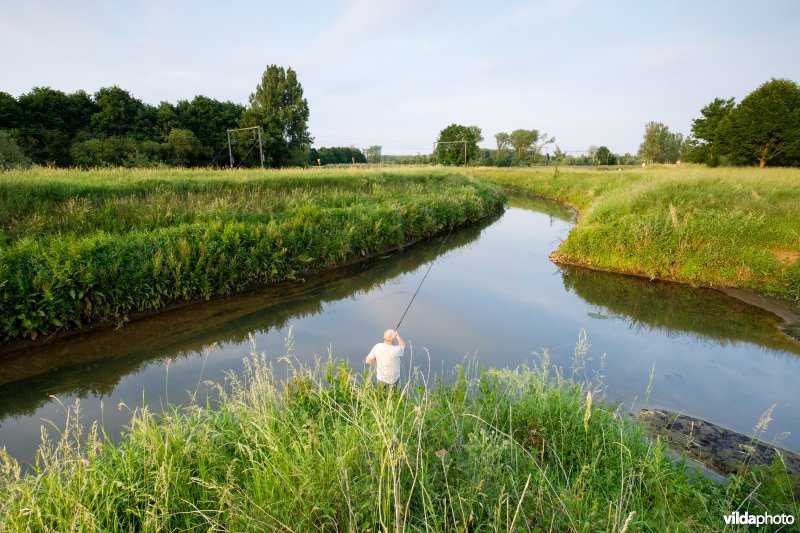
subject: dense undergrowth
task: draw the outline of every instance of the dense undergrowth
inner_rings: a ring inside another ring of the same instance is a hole
[[[469,174],[489,179],[509,189],[548,196],[571,204],[579,210],[580,216],[576,226],[554,255],[558,261],[654,278],[668,279],[703,285],[747,288],[800,303],[800,169],[711,168],[690,166],[662,166],[609,171],[549,168],[527,169],[470,169]]]
[[[123,322],[130,313],[155,310],[169,303],[229,294],[255,286],[296,278],[307,272],[333,267],[474,221],[502,208],[503,195],[495,186],[446,171],[420,169],[409,171],[309,171],[111,170],[79,171],[37,169],[30,171],[7,172],[0,175],[0,342],[39,335],[92,322]]]
[[[319,364],[314,368],[293,365],[291,355],[281,359],[288,369],[278,371],[253,349],[241,378],[231,374],[224,386],[215,386],[219,404],[194,405],[157,414],[145,409],[135,410],[127,433],[113,444],[95,423],[85,438],[77,405],[69,410],[66,428],[55,439],[44,438],[34,473],[24,474],[14,460],[0,451],[0,531],[309,531],[313,530],[384,531],[718,531],[724,524],[724,516],[732,511],[798,515],[798,505],[792,499],[792,485],[779,468],[745,473],[722,485],[694,474],[665,457],[661,443],[648,443],[640,429],[602,402],[591,399],[591,382],[564,378],[543,353],[532,365],[512,370],[479,371],[458,368],[452,380],[432,386],[423,375],[413,371],[401,392],[377,389],[368,375],[354,374],[344,363]]]

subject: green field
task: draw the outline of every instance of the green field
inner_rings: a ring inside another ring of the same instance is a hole
[[[334,267],[469,223],[501,209],[504,196],[496,186],[444,170],[418,169],[407,171],[281,171],[135,170],[119,169],[84,171],[38,169],[30,171],[11,171],[0,174],[0,299],[3,311],[0,321],[0,341],[29,338],[93,322],[123,323],[131,313],[152,311],[171,303],[220,296]]]
[[[590,382],[565,380],[548,362],[546,351],[531,368],[482,372],[462,368],[452,384],[431,388],[427,376],[413,375],[402,396],[375,389],[372,380],[333,362],[313,368],[291,366],[292,354],[274,370],[271,356],[251,354],[242,378],[233,378],[219,391],[220,406],[196,405],[159,414],[137,409],[126,435],[113,445],[95,424],[84,439],[77,407],[71,409],[66,429],[41,447],[35,473],[23,475],[15,461],[0,451],[0,529],[6,531],[310,531],[314,530],[395,531],[718,531],[731,511],[798,515],[800,508],[792,499],[792,483],[777,464],[773,470],[742,471],[725,486],[703,478],[666,458],[662,444],[647,441],[639,428],[589,396]]]
[[[491,180],[508,189],[543,195],[568,203],[580,210],[577,225],[553,256],[556,261],[623,273],[708,286],[745,288],[800,303],[800,169],[711,168],[686,165],[626,169],[562,169],[553,167],[530,169],[469,169],[468,174]]]

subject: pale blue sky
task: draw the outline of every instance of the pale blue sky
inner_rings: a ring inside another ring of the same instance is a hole
[[[295,68],[310,105],[310,130],[316,146],[381,144],[385,153],[427,153],[440,130],[452,122],[482,127],[486,147],[494,147],[494,133],[533,127],[555,136],[561,150],[582,150],[591,145],[605,145],[615,152],[636,152],[647,120],[663,121],[674,131],[687,134],[700,109],[716,97],[741,98],[772,77],[800,81],[800,1],[596,1],[592,0],[480,2],[438,0],[393,2],[350,0],[309,2],[205,1],[109,1],[1,0],[0,9],[0,90],[18,96],[36,86],[48,86],[68,92],[118,85],[146,103],[173,102],[199,95],[246,104],[266,65],[273,64]]]

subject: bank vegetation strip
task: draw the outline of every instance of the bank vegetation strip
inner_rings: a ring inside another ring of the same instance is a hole
[[[88,171],[38,170],[0,173],[0,340],[5,342],[99,322],[123,323],[131,313],[152,311],[170,303],[225,295],[340,265],[463,225],[502,209],[503,195],[497,186],[447,171],[420,169],[409,171],[282,171],[137,170],[115,169]]]
[[[518,370],[458,369],[448,384],[432,388],[429,377],[413,371],[403,392],[375,388],[373,378],[332,361],[312,367],[295,366],[291,354],[275,360],[253,350],[241,377],[231,374],[226,384],[216,387],[219,404],[212,408],[205,402],[156,414],[145,408],[134,410],[129,428],[116,445],[96,423],[85,433],[77,404],[71,407],[63,430],[43,439],[34,473],[24,474],[15,460],[0,450],[0,528],[4,531],[310,531],[314,530],[393,531],[720,531],[726,515],[734,511],[799,516],[790,481],[778,463],[769,469],[743,470],[725,486],[693,474],[666,458],[661,442],[648,443],[640,429],[591,396],[591,384],[577,376],[566,378],[549,364],[546,352]]]
[[[800,169],[711,168],[685,165],[616,169],[564,169],[555,167],[531,169],[470,169],[469,174],[491,180],[508,189],[547,196],[570,204],[580,211],[577,224],[552,257],[558,262],[586,266],[610,271],[708,286],[746,288],[800,304]]]

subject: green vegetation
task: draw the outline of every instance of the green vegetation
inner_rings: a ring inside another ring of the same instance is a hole
[[[687,147],[687,161],[706,163],[712,167],[721,164],[769,166],[800,166],[800,87],[793,81],[785,79],[771,79],[749,94],[736,106],[733,98],[727,99],[717,98],[701,110],[702,117],[693,121],[692,134]]]
[[[307,129],[309,110],[296,74],[292,69],[269,64],[249,101],[249,108],[230,102],[222,102],[203,96],[178,101],[176,105],[163,101],[157,106],[144,103],[120,87],[105,87],[90,96],[84,90],[69,94],[47,87],[37,87],[16,99],[7,93],[0,92],[0,134],[9,135],[22,150],[25,157],[40,165],[93,167],[106,166],[147,167],[168,165],[189,166],[226,166],[229,161],[228,128],[261,126],[266,164],[273,167],[306,166],[311,138]],[[253,149],[258,140],[251,131],[232,134],[234,159],[237,166],[260,166],[259,149]],[[0,170],[4,169],[2,154],[7,143],[0,136]]]
[[[669,279],[699,285],[743,287],[800,303],[800,169],[711,169],[703,167],[683,166],[600,172],[574,169],[470,169],[469,174],[489,179],[507,188],[551,197],[575,206],[580,212],[577,224],[553,257],[561,262],[653,278]]]
[[[38,335],[95,321],[124,321],[130,313],[157,309],[169,303],[223,295],[325,269],[439,233],[451,227],[470,223],[502,208],[503,196],[495,186],[443,171],[361,172],[296,171],[292,172],[136,171],[119,170],[83,172],[38,169],[33,171],[10,171],[0,175],[0,339],[5,341]]]
[[[426,376],[414,374],[403,393],[379,391],[367,377],[355,375],[344,363],[294,368],[288,355],[286,376],[274,370],[263,354],[247,358],[242,379],[231,375],[224,387],[218,387],[219,405],[196,405],[155,415],[146,409],[135,410],[127,433],[114,445],[95,423],[84,439],[77,405],[69,411],[66,427],[55,440],[44,438],[34,473],[22,474],[16,462],[0,450],[0,530],[66,531],[265,530],[304,531],[323,529],[361,531],[390,530],[454,531],[458,530],[717,531],[730,511],[798,515],[799,507],[792,499],[792,483],[778,468],[742,472],[724,486],[692,474],[666,457],[661,443],[649,443],[637,427],[591,396],[589,384],[577,385],[552,368],[545,352],[533,368],[481,372],[459,369],[455,382],[430,389]],[[585,357],[580,342],[575,357]]]
[[[437,163],[445,165],[465,165],[472,161],[476,160],[479,154],[479,149],[478,145],[483,139],[480,128],[476,126],[465,126],[457,124],[452,124],[441,130],[438,138],[434,155]]]

